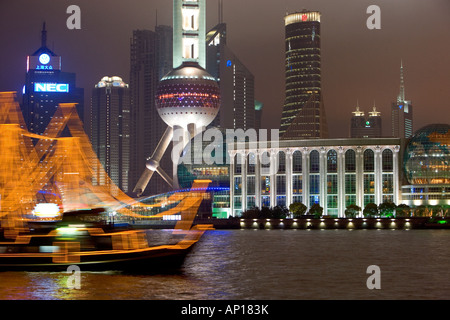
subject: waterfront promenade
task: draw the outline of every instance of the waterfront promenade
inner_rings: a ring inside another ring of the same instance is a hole
[[[217,229],[443,229],[450,228],[450,219],[445,218],[439,219],[431,219],[428,217],[389,218],[333,218],[331,217],[317,218],[307,216],[295,219],[242,219],[238,218],[222,219],[210,219],[196,220],[195,223],[202,224],[212,224]]]

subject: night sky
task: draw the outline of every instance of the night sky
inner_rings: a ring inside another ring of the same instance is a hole
[[[431,123],[450,123],[450,0],[273,0],[224,0],[224,20],[228,27],[228,45],[256,77],[256,98],[264,103],[263,126],[267,128],[278,128],[284,99],[284,14],[304,9],[321,11],[322,15],[322,88],[331,138],[348,137],[351,114],[358,100],[362,111],[371,111],[374,101],[383,118],[383,134],[390,134],[390,106],[399,93],[400,63],[402,59],[405,69],[406,98],[412,101],[414,108],[414,130]],[[26,57],[40,47],[40,34],[42,23],[46,20],[48,33],[48,46],[61,56],[63,71],[77,73],[77,86],[85,88],[86,103],[90,98],[92,87],[104,76],[119,76],[129,82],[129,47],[132,31],[136,29],[155,29],[157,11],[157,24],[172,25],[172,0],[70,0],[16,0],[12,1],[0,0],[0,38],[2,42],[0,53],[1,72],[0,91],[21,91],[25,79],[26,67]],[[370,30],[366,27],[367,7],[373,3],[381,7],[381,30]],[[67,7],[74,4],[81,8],[81,30],[70,30],[66,28]],[[218,0],[207,0],[207,29],[211,28],[218,23]]]

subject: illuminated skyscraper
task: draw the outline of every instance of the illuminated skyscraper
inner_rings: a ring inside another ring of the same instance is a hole
[[[403,138],[407,139],[411,137],[413,133],[413,109],[411,101],[406,100],[405,89],[404,74],[403,63],[401,63],[400,76],[400,91],[396,102],[392,103],[391,113],[392,117],[392,136],[398,138]]]
[[[75,73],[68,73],[62,71],[61,57],[47,47],[47,33],[44,22],[41,37],[41,47],[31,55],[27,57],[27,70],[23,94],[22,112],[29,131],[38,134],[44,134],[57,108],[60,103],[77,103],[77,111],[81,120],[84,121],[84,89],[76,87],[76,77]],[[62,135],[67,137],[68,133],[66,129]]]
[[[328,132],[326,118],[323,104],[321,82],[321,28],[320,20],[321,16],[319,12],[303,11],[299,13],[290,14],[285,17],[285,43],[286,47],[285,74],[286,87],[285,92],[285,102],[282,115],[280,130],[280,134],[283,139],[327,138]]]
[[[382,138],[382,125],[381,112],[377,111],[375,105],[367,118],[364,113],[365,112],[359,110],[359,105],[357,105],[356,111],[354,111],[351,119],[350,136],[352,138]]]
[[[221,93],[221,107],[218,115],[210,126],[220,127],[226,129],[241,129],[245,130],[252,129],[257,129],[256,123],[255,98],[255,83],[254,76],[232,51],[227,45],[227,31],[225,23],[220,23],[209,31],[206,36],[207,68],[208,72],[218,80]]]
[[[90,115],[90,139],[94,150],[104,170],[98,170],[96,175],[94,175],[94,183],[100,185],[106,185],[109,180],[101,174],[106,173],[111,179],[122,191],[127,192],[129,191],[128,181],[130,149],[130,103],[129,88],[128,84],[124,83],[120,77],[105,77],[93,88]],[[114,188],[110,191],[114,194]]]
[[[206,0],[174,0],[173,11],[173,70],[180,66],[184,62],[197,62],[202,68],[206,69]]]
[[[158,114],[155,103],[156,92],[160,79],[172,69],[172,28],[167,26],[156,26],[155,31],[147,30],[134,30],[130,46],[130,92],[131,100],[130,104],[131,116],[131,146],[130,165],[129,184],[131,189],[135,186],[138,181],[141,174],[145,170],[146,159],[153,151],[156,147],[166,127],[165,124]],[[145,194],[159,194],[168,191],[167,184],[158,176],[150,182]],[[171,171],[171,166],[167,166],[166,170]]]

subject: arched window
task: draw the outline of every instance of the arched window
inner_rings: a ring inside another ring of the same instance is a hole
[[[261,167],[264,168],[270,168],[270,153],[266,151],[264,151],[261,155],[260,159]]]
[[[318,151],[317,150],[313,150],[310,154],[310,173],[319,173],[320,171],[320,156]]]
[[[243,157],[240,153],[237,153],[235,156],[234,162],[235,168],[235,174],[240,174],[242,173],[242,169]]]
[[[374,154],[373,150],[369,149],[366,149],[364,153],[364,172],[374,172],[375,167]]]
[[[334,150],[329,150],[327,154],[327,172],[332,173],[338,172],[337,171],[337,152]]]
[[[286,154],[282,151],[281,150],[278,154],[278,173],[280,173],[282,174],[286,172]]]
[[[256,157],[254,153],[249,153],[247,163],[247,173],[250,174],[255,174],[256,162]]]
[[[293,173],[302,173],[302,153],[299,151],[295,151],[293,154]]]
[[[392,172],[393,170],[393,154],[392,150],[388,149],[385,149],[382,153],[382,171],[385,172]]]
[[[348,172],[356,172],[356,154],[354,150],[350,149],[351,150],[347,150],[345,154],[345,171]]]

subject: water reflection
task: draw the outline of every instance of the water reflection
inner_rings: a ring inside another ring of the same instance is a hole
[[[163,274],[126,274],[119,272],[81,272],[81,290],[67,288],[68,273],[53,272],[0,272],[0,299],[119,300],[164,300],[205,299],[209,300],[230,299],[267,299],[271,300],[312,299],[449,299],[450,290],[448,266],[450,262],[449,248],[450,234],[447,230],[300,230],[234,230],[230,231],[208,231],[194,249],[181,269]],[[366,286],[367,275],[366,270],[369,265],[378,265],[381,269],[381,290],[368,290]]]

